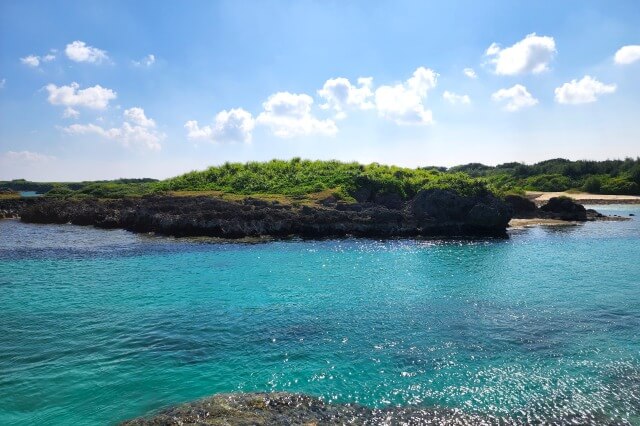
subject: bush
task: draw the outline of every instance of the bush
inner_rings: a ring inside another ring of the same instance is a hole
[[[601,179],[595,176],[591,176],[586,179],[584,184],[583,184],[582,188],[585,192],[597,194],[601,192],[602,184]]]

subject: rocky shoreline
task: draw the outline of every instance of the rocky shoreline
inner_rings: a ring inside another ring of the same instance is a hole
[[[234,201],[208,196],[155,196],[109,200],[103,199],[64,199],[54,198],[8,199],[0,200],[0,218],[18,218],[27,223],[90,225],[107,229],[118,228],[141,233],[152,233],[180,237],[210,237],[233,240],[263,238],[326,238],[347,236],[377,238],[408,237],[505,237],[511,219],[527,219],[578,222],[615,219],[600,214],[594,210],[588,210],[566,197],[553,198],[540,207],[527,198],[513,195],[500,199],[490,194],[478,196],[461,196],[449,190],[422,190],[412,199],[403,203],[347,203],[333,199],[322,200],[317,203],[299,205],[251,198]]]
[[[0,203],[0,210],[5,217],[19,217],[23,222],[91,225],[101,228],[120,228],[135,232],[155,233],[180,237],[203,236],[231,239],[268,236],[278,238],[292,237],[315,238],[352,236],[356,237],[479,236],[505,236],[511,213],[509,206],[499,199],[489,194],[467,198],[446,190],[429,190],[420,192],[411,200],[401,204],[386,205],[381,203],[346,203],[335,200],[327,200],[311,205],[295,205],[249,198],[239,201],[231,201],[209,196],[180,197],[172,196],[159,196],[111,200],[87,199],[80,200],[47,198]]]

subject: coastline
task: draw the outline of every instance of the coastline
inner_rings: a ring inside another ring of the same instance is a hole
[[[574,226],[593,220],[622,221],[630,218],[617,216],[605,216],[592,209],[586,210],[580,203],[599,205],[626,205],[640,203],[640,197],[628,196],[604,196],[582,193],[573,194],[552,192],[543,193],[529,192],[526,197],[508,195],[503,201],[490,195],[470,197],[461,196],[448,191],[433,190],[421,192],[413,199],[400,206],[392,207],[375,203],[347,203],[336,200],[321,200],[313,204],[296,205],[252,198],[231,200],[209,195],[186,196],[161,196],[115,199],[87,199],[25,198],[0,200],[0,218],[15,218],[30,223],[71,224],[110,229],[119,228],[134,232],[180,237],[202,238],[240,242],[260,242],[291,238],[314,239],[353,237],[376,238],[395,238],[506,237],[507,230],[519,229],[539,226]],[[567,195],[576,196],[568,201]]]
[[[394,206],[377,203],[346,203],[335,200],[324,200],[312,205],[292,205],[246,197],[241,200],[227,200],[216,197],[199,196],[187,197],[161,196],[115,199],[68,199],[44,198],[5,208],[0,203],[0,212],[5,211],[4,217],[19,217],[23,222],[37,223],[89,225],[108,229],[119,228],[140,233],[154,233],[179,237],[214,237],[228,239],[265,238],[290,238],[367,237],[378,238],[401,237],[458,237],[483,236],[506,237],[506,229],[512,214],[507,204],[490,194],[463,196],[444,190],[424,190],[402,205]]]

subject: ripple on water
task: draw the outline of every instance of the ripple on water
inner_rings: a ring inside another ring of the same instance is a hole
[[[561,232],[542,229],[521,230],[508,240],[444,241],[391,240],[289,241],[255,245],[227,244],[146,236],[71,226],[26,225],[16,221],[0,222],[0,424],[51,423],[112,423],[172,404],[220,392],[280,390],[313,394],[331,402],[355,402],[372,407],[440,407],[518,423],[639,424],[640,403],[640,271],[636,259],[640,258],[640,228],[635,221],[590,223]]]

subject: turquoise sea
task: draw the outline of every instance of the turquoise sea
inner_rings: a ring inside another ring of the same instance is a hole
[[[574,227],[515,230],[507,240],[439,241],[423,240],[367,240],[285,241],[255,244],[237,244],[159,237],[68,225],[31,225],[12,220],[0,221],[0,425],[59,424],[72,425],[113,424],[169,405],[221,392],[287,390],[321,396],[327,401],[354,402],[370,406],[407,405],[450,407],[524,423],[567,422],[571,420],[640,425],[640,206],[606,206],[599,211],[637,216],[626,222],[596,222]]]

